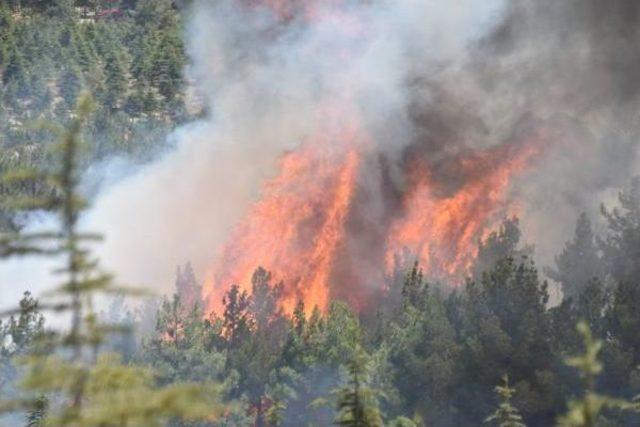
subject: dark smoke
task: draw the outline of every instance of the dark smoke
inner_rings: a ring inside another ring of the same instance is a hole
[[[100,195],[88,224],[107,235],[104,260],[128,282],[170,283],[173,266],[189,258],[200,276],[205,276],[218,247],[256,198],[282,152],[291,149],[319,128],[313,113],[320,99],[342,93],[346,85],[358,95],[367,127],[380,150],[367,160],[370,172],[360,180],[361,214],[354,212],[351,229],[361,231],[351,242],[356,253],[382,240],[390,218],[398,215],[400,197],[409,188],[408,168],[416,162],[429,170],[439,196],[448,197],[466,183],[499,166],[537,134],[543,151],[529,171],[512,184],[512,199],[520,202],[525,241],[537,244],[536,253],[542,263],[549,262],[582,210],[596,216],[596,201],[606,200],[638,170],[637,154],[640,54],[640,6],[633,1],[513,0],[506,2],[464,1],[462,5],[417,0],[386,2],[330,2],[368,25],[370,44],[341,33],[340,23],[310,28],[292,12],[280,22],[265,7],[251,12],[237,7],[237,2],[197,2],[188,32],[191,72],[212,114],[202,122],[176,131],[176,150]],[[462,167],[468,158],[480,159],[473,168]],[[141,256],[133,262],[123,255],[132,250]],[[363,54],[343,58],[345,47]],[[368,271],[373,267],[366,262],[357,270]]]
[[[598,200],[608,199],[613,191],[623,186],[638,169],[638,112],[640,89],[640,3],[626,0],[602,1],[515,0],[506,3],[504,13],[491,32],[468,48],[468,54],[463,60],[444,64],[435,73],[420,71],[418,59],[412,84],[416,96],[412,99],[411,115],[417,130],[416,140],[408,150],[408,158],[419,152],[429,160],[444,195],[454,192],[468,177],[461,174],[458,159],[462,153],[481,152],[489,147],[521,143],[522,136],[536,129],[546,135],[545,153],[528,173],[514,186],[514,197],[522,202],[525,236],[531,242],[546,242],[537,251],[542,262],[549,262],[552,249],[558,246],[581,211],[587,211],[595,217]]]

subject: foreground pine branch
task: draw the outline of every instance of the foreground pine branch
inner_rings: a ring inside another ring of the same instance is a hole
[[[124,364],[118,357],[100,354],[100,348],[107,334],[125,331],[123,325],[102,325],[93,309],[93,301],[96,295],[114,293],[133,294],[129,288],[114,285],[112,276],[100,270],[98,260],[92,257],[89,245],[100,238],[96,234],[82,233],[78,230],[78,220],[88,203],[80,196],[78,164],[83,145],[81,138],[82,128],[92,110],[92,101],[88,95],[82,95],[78,101],[76,113],[67,128],[57,130],[59,141],[54,147],[55,166],[51,172],[33,170],[7,174],[3,180],[27,182],[35,180],[48,182],[53,190],[44,198],[21,198],[15,201],[24,211],[45,210],[57,215],[59,228],[42,232],[0,236],[0,252],[3,256],[26,255],[55,256],[63,264],[52,273],[61,278],[59,285],[46,295],[46,301],[40,305],[22,306],[17,312],[24,316],[36,310],[49,310],[69,315],[71,320],[67,330],[39,334],[28,355],[20,359],[25,371],[21,384],[25,397],[4,403],[3,409],[9,411],[28,410],[29,425],[64,426],[160,426],[173,419],[213,419],[219,415],[223,408],[218,399],[220,387],[213,384],[178,383],[163,387],[156,387],[154,372],[147,368]]]

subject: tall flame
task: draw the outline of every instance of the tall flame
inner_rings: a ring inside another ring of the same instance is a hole
[[[423,265],[431,276],[459,280],[469,272],[476,254],[478,240],[506,213],[514,213],[515,205],[506,198],[512,177],[521,172],[539,155],[542,147],[540,138],[532,139],[515,145],[510,144],[483,151],[475,151],[454,159],[451,163],[457,176],[462,179],[462,183],[448,194],[442,196],[438,194],[440,185],[430,175],[430,169],[418,161],[411,169],[411,189],[404,200],[404,213],[392,226],[388,241],[387,264],[388,270],[396,267],[397,255],[408,252]]]
[[[215,290],[209,308],[217,309],[221,301],[217,291],[231,284],[238,284],[244,289],[250,292],[251,277],[257,266],[262,266],[272,271],[285,285],[281,305],[290,312],[300,299],[325,308],[329,298],[327,284],[340,249],[345,243],[346,229],[345,225],[351,208],[361,161],[361,152],[368,143],[362,136],[362,131],[343,119],[349,115],[337,114],[341,109],[328,109],[323,118],[325,124],[316,138],[308,140],[297,149],[284,155],[280,162],[278,175],[265,184],[262,199],[253,206],[247,216],[234,231],[216,264],[213,281],[207,288]]]
[[[348,247],[353,234],[354,215],[366,216],[367,212],[359,212],[356,200],[360,191],[359,180],[365,149],[354,134],[344,134],[345,139],[353,141],[345,153],[327,151],[318,144],[308,143],[283,157],[278,175],[265,185],[263,198],[254,205],[229,239],[215,265],[213,279],[208,285],[210,309],[220,309],[221,295],[232,283],[250,292],[251,275],[258,266],[266,267],[284,284],[283,309],[290,312],[300,299],[308,309],[317,306],[323,310],[333,294],[346,298],[357,308],[365,308],[376,287],[382,288],[385,275],[390,275],[406,253],[418,261],[431,276],[458,280],[468,273],[476,254],[478,239],[514,206],[507,198],[510,180],[514,174],[520,173],[539,152],[537,145],[525,146],[505,158],[496,157],[497,161],[489,161],[499,150],[489,150],[461,160],[459,164],[462,169],[488,168],[486,174],[465,182],[451,194],[441,195],[429,176],[429,170],[416,166],[409,188],[402,196],[401,208],[386,228],[386,240],[373,240],[384,249],[372,247],[368,251],[385,253],[368,264],[378,264],[380,271],[371,271],[368,277],[380,283],[353,282],[355,265],[359,258],[370,258],[372,253],[357,253]]]
[[[295,149],[283,155],[277,175],[264,185],[261,199],[253,205],[234,230],[215,261],[204,290],[209,310],[219,311],[223,294],[233,283],[250,292],[252,274],[259,265],[272,272],[274,278],[283,283],[282,309],[290,312],[301,299],[308,311],[317,306],[324,310],[331,298],[347,299],[356,309],[364,309],[386,286],[386,282],[406,254],[419,261],[429,276],[459,280],[468,273],[475,257],[478,239],[514,206],[508,198],[511,178],[525,169],[540,152],[539,138],[502,144],[488,149],[472,149],[448,158],[435,170],[433,160],[419,149],[407,153],[401,167],[405,172],[404,182],[400,183],[384,172],[384,164],[392,162],[379,153],[365,129],[354,98],[347,93],[339,99],[327,100],[322,107],[321,125],[315,134]],[[273,9],[285,20],[297,12],[292,1],[264,0],[261,4]],[[318,19],[311,2],[303,2],[305,19]],[[441,178],[443,168],[446,176],[456,176],[452,181]],[[380,173],[369,173],[372,168]]]

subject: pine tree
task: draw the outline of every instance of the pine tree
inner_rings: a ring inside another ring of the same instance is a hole
[[[555,404],[553,399],[547,398],[552,392],[555,356],[550,338],[552,332],[550,319],[545,311],[548,300],[547,284],[539,279],[537,270],[531,260],[524,258],[518,262],[508,257],[497,262],[491,270],[484,272],[480,281],[467,283],[464,304],[464,318],[460,332],[462,348],[460,356],[461,375],[465,381],[482,387],[457,387],[458,398],[471,403],[462,408],[472,419],[483,419],[493,404],[494,396],[490,391],[500,379],[500,372],[508,372],[519,379],[523,388],[531,390],[531,404],[538,405],[539,411],[547,411],[546,419],[542,418],[542,424],[550,424]],[[537,381],[536,376],[542,373],[551,380]]]
[[[334,392],[337,396],[337,406],[338,414],[334,424],[339,426],[358,427],[381,427],[383,424],[382,415],[379,407],[378,400],[379,392],[370,387],[369,361],[368,357],[362,348],[358,347],[352,360],[347,364],[348,380],[346,384]]]
[[[389,359],[394,369],[390,369],[393,380],[393,384],[404,398],[405,406],[410,413],[437,418],[437,413],[446,413],[451,400],[456,378],[456,361],[460,353],[460,347],[456,341],[455,331],[447,317],[444,302],[437,291],[429,292],[429,287],[425,284],[417,295],[416,306],[405,302],[403,311],[390,325],[385,343],[389,348]],[[390,387],[385,387],[385,391],[390,391]]]
[[[595,427],[599,420],[603,409],[607,408],[623,410],[634,409],[634,405],[627,401],[599,394],[595,390],[595,379],[601,372],[603,367],[598,358],[602,345],[601,341],[594,339],[589,328],[584,321],[577,324],[577,329],[583,339],[584,353],[567,359],[566,365],[577,368],[584,382],[585,388],[583,396],[579,399],[575,399],[569,402],[569,411],[558,419],[558,425],[569,427]]]
[[[609,232],[606,239],[599,243],[603,253],[603,259],[611,275],[616,282],[638,283],[640,279],[640,264],[637,259],[640,251],[640,177],[635,177],[627,188],[618,195],[619,205],[609,210],[602,206],[602,212]]]
[[[20,49],[11,40],[7,42],[5,58],[6,65],[4,68],[2,75],[2,80],[4,85],[13,84],[19,87],[27,84],[28,80],[28,69],[26,60]]]
[[[485,423],[490,423],[498,426],[499,427],[525,427],[525,425],[522,421],[522,417],[516,408],[512,405],[511,400],[516,390],[510,387],[508,375],[504,375],[502,378],[503,384],[495,387],[496,392],[500,398],[500,403],[495,412],[485,419]]]
[[[98,353],[105,334],[119,330],[119,325],[100,325],[93,310],[92,300],[97,293],[132,292],[113,285],[111,275],[101,272],[86,246],[87,242],[97,240],[99,236],[78,231],[78,220],[86,204],[79,195],[78,188],[80,184],[78,165],[81,146],[80,134],[93,106],[90,98],[85,95],[79,99],[77,111],[67,129],[60,131],[60,141],[57,146],[57,167],[50,171],[27,169],[10,171],[3,179],[13,181],[27,181],[44,177],[55,185],[55,192],[48,196],[39,198],[16,197],[12,203],[23,209],[46,209],[59,215],[60,229],[36,233],[5,235],[0,236],[0,253],[5,256],[26,254],[41,255],[55,255],[64,259],[64,265],[55,272],[64,278],[53,293],[55,299],[37,308],[69,313],[71,318],[70,330],[60,333],[47,333],[38,344],[39,350],[24,358],[25,371],[22,386],[27,395],[45,396],[53,394],[62,399],[61,404],[51,405],[46,416],[46,425],[51,426],[139,425],[158,426],[172,418],[204,418],[216,415],[221,408],[216,399],[218,388],[191,384],[176,384],[162,388],[155,387],[153,371],[124,363],[118,358]],[[5,405],[12,410],[19,406],[34,408],[32,400],[26,399]]]
[[[45,425],[47,411],[49,404],[48,400],[45,396],[41,396],[33,402],[33,406],[28,412],[26,418],[26,427],[44,427]]]
[[[182,85],[182,70],[184,66],[183,59],[184,56],[181,41],[178,34],[172,36],[168,35],[164,35],[160,40],[159,44],[156,49],[156,55],[154,59],[154,63],[156,67],[153,72],[154,81],[157,85],[159,92],[170,104],[180,92]]]
[[[586,213],[582,213],[577,220],[574,238],[566,244],[562,253],[555,257],[555,261],[556,267],[545,271],[550,278],[560,283],[565,298],[571,298],[575,302],[590,281],[600,278],[601,274],[600,270],[601,262],[589,219]]]
[[[94,69],[98,60],[98,56],[89,38],[83,36],[83,34],[78,27],[73,27],[67,30],[69,31],[68,37],[71,49],[71,60],[73,61],[71,65],[76,65],[84,72],[89,73]]]
[[[19,303],[19,314],[17,318],[11,316],[8,321],[3,335],[11,337],[11,341],[14,348],[13,354],[23,354],[28,351],[29,347],[33,344],[44,331],[44,318],[38,309],[38,302],[32,297],[30,292],[26,291]]]
[[[162,29],[169,29],[176,25],[177,21],[177,17],[173,10],[173,4],[172,0],[138,0],[136,7],[136,24],[142,27],[145,26],[155,26]]]
[[[10,8],[5,5],[0,4],[0,29],[2,29],[0,32],[0,73],[4,68],[9,58],[8,55],[8,49],[11,42],[11,38],[13,31],[13,19]]]
[[[282,287],[281,284],[271,284],[271,273],[260,267],[252,275],[252,295],[246,299],[247,309],[245,313],[240,312],[235,317],[239,319],[238,327],[234,328],[236,332],[230,336],[229,365],[239,373],[239,389],[244,392],[255,414],[255,426],[261,427],[266,425],[269,410],[272,402],[268,398],[269,388],[273,391],[279,389],[271,384],[274,379],[278,379],[284,371],[278,369],[278,365],[286,339],[287,323],[278,305]],[[277,391],[274,396],[280,405],[284,403],[283,394]],[[228,303],[225,309],[225,318],[233,311]],[[240,304],[237,308],[242,308],[242,297],[240,297]],[[227,302],[233,302],[234,298],[230,298]]]
[[[423,273],[416,260],[413,267],[406,277],[401,292],[403,304],[402,305],[405,310],[408,306],[419,308],[424,301],[420,301],[428,291],[428,287],[423,280]]]
[[[283,285],[282,283],[274,284],[271,283],[271,274],[260,266],[254,273],[251,280],[252,284],[252,291],[249,306],[255,328],[261,330],[266,330],[272,321],[281,314],[278,304],[281,297]]]
[[[177,267],[175,285],[176,292],[179,296],[184,307],[189,311],[193,310],[194,306],[203,307],[201,296],[202,288],[198,283],[191,263],[187,262],[183,268]]]
[[[305,306],[303,300],[299,300],[294,310],[293,315],[293,325],[295,332],[298,337],[303,337],[306,331],[307,327],[307,321],[305,313]]]
[[[483,240],[479,242],[478,253],[474,268],[474,277],[480,277],[483,272],[490,270],[495,266],[497,262],[505,258],[510,257],[516,258],[528,254],[533,250],[530,247],[518,248],[521,236],[518,219],[516,217],[504,220],[498,230],[491,233]]]
[[[104,102],[107,107],[113,109],[118,108],[126,97],[128,86],[128,64],[126,59],[124,53],[117,51],[113,47],[105,59],[105,67],[104,65],[105,76],[106,92],[104,98]]]
[[[0,395],[14,395],[19,372],[15,363],[17,359],[26,355],[35,350],[35,346],[42,337],[44,330],[44,318],[38,309],[38,302],[26,291],[19,304],[19,316],[12,316],[4,323],[0,318]],[[27,416],[27,421],[33,419],[34,426],[40,426],[36,422],[41,421],[44,416],[46,408],[42,404],[46,401],[46,397],[42,396],[29,405]]]
[[[217,350],[222,348],[220,336],[221,332],[221,323],[217,321],[212,322],[203,318],[202,311],[196,307],[192,307],[191,312],[182,306],[181,299],[175,294],[173,300],[165,300],[158,311],[156,327],[153,335],[143,341],[140,356],[145,363],[155,369],[159,383],[164,385],[180,383],[180,381],[191,381],[202,382],[223,380],[223,373],[227,361],[226,354]]]
[[[70,64],[63,72],[60,78],[59,84],[61,92],[67,108],[71,109],[74,103],[81,91],[83,84],[82,70],[74,64]]]
[[[300,378],[299,374],[290,368],[284,367],[272,370],[269,380],[269,384],[266,391],[267,398],[271,403],[266,412],[266,425],[270,427],[277,427],[283,425],[285,421],[285,413],[287,409],[287,403],[291,400],[297,398],[297,394],[294,385],[298,382]]]
[[[224,333],[228,340],[231,347],[237,347],[242,339],[249,331],[251,321],[249,320],[248,310],[250,303],[249,295],[244,291],[240,291],[239,285],[232,285],[230,289],[223,298],[224,311],[223,314],[223,323]]]

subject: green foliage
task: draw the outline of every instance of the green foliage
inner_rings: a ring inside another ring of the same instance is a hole
[[[492,270],[496,263],[508,257],[517,258],[530,255],[533,249],[529,247],[519,248],[518,246],[520,242],[521,234],[519,227],[519,219],[515,218],[506,218],[497,230],[492,232],[483,240],[479,242],[477,259],[476,259],[474,271],[476,277],[480,277],[484,271]]]
[[[33,350],[34,346],[42,338],[44,331],[44,317],[38,310],[38,302],[26,291],[19,304],[19,316],[11,316],[4,323],[0,318],[0,395],[9,396],[16,394],[15,383],[19,375],[19,371],[15,365],[15,360]],[[27,416],[27,423],[36,426],[40,425],[46,411],[46,397],[40,395],[30,407]]]
[[[417,427],[420,425],[419,424],[412,420],[408,418],[404,417],[397,417],[388,424],[389,427]]]
[[[566,244],[561,254],[555,257],[556,268],[545,270],[549,277],[561,284],[564,296],[571,299],[577,300],[590,281],[596,280],[602,276],[600,258],[592,230],[590,221],[587,215],[583,212],[578,219],[576,226],[574,238]]]
[[[555,386],[553,371],[555,363],[551,337],[552,331],[546,305],[548,301],[547,284],[539,279],[537,270],[531,261],[525,257],[517,261],[510,256],[497,262],[492,270],[484,272],[480,281],[467,283],[461,330],[463,344],[461,354],[463,383],[472,382],[472,386],[459,388],[457,392],[462,398],[476,404],[468,406],[473,418],[482,417],[491,410],[493,398],[489,392],[499,380],[499,372],[505,372],[518,381],[515,387],[523,391],[519,395],[528,397],[516,402],[525,417],[531,413],[552,414],[557,401],[554,397]]]
[[[490,423],[502,427],[525,427],[525,425],[522,421],[522,417],[516,408],[512,405],[511,400],[516,390],[510,387],[508,376],[504,375],[502,379],[503,384],[495,387],[495,391],[501,400],[498,407],[490,416],[485,419],[485,423]]]
[[[19,313],[17,317],[13,315],[5,322],[0,321],[0,337],[4,341],[9,340],[11,344],[0,349],[0,354],[5,355],[25,354],[25,353],[44,331],[44,316],[38,311],[38,302],[31,296],[30,292],[25,292],[19,303]]]
[[[345,385],[334,391],[336,395],[338,414],[334,424],[341,426],[366,427],[381,427],[383,424],[381,412],[379,408],[378,399],[380,392],[370,387],[369,359],[367,355],[359,346],[356,350],[352,360],[347,363],[346,368],[348,375],[348,379]]]
[[[77,222],[86,204],[79,195],[78,163],[82,144],[80,137],[81,130],[91,110],[92,104],[88,95],[79,99],[76,113],[66,129],[58,129],[59,141],[54,147],[54,168],[43,171],[35,169],[10,171],[3,179],[10,181],[46,180],[54,190],[47,197],[37,198],[16,197],[12,202],[24,209],[45,209],[57,214],[59,219],[59,229],[34,233],[15,233],[1,236],[2,254],[6,256],[27,254],[54,255],[62,259],[63,265],[54,272],[62,277],[62,281],[50,295],[52,302],[39,306],[27,295],[21,304],[18,321],[9,319],[11,337],[20,345],[32,334],[32,329],[42,327],[41,319],[33,314],[36,308],[69,313],[72,322],[68,331],[44,334],[37,344],[36,349],[22,359],[25,373],[20,384],[28,396],[39,396],[35,403],[27,400],[6,405],[13,410],[18,403],[32,408],[30,415],[34,420],[38,420],[38,405],[43,396],[55,396],[60,403],[50,404],[43,422],[48,426],[89,426],[160,425],[173,418],[206,418],[216,416],[222,406],[217,401],[218,392],[200,384],[174,384],[159,388],[155,386],[154,374],[147,368],[124,364],[119,360],[104,355],[98,356],[99,348],[107,334],[119,330],[118,325],[107,325],[99,323],[93,309],[92,299],[98,293],[121,292],[131,294],[131,290],[120,289],[113,285],[111,275],[99,271],[97,261],[92,259],[86,243],[98,239],[95,235],[79,232]]]
[[[94,293],[111,294],[122,291],[100,268],[87,249],[99,236],[77,232],[77,220],[87,203],[78,196],[81,171],[95,160],[117,153],[139,162],[150,158],[158,141],[186,117],[182,9],[188,1],[126,0],[118,2],[123,14],[96,18],[91,13],[114,6],[106,1],[11,0],[0,3],[0,232],[1,254],[57,255],[65,263],[60,270],[61,287],[38,303],[27,293],[16,311],[0,325],[0,384],[3,396],[12,397],[12,385],[21,375],[29,392],[10,406],[26,408],[28,425],[167,425],[183,427],[329,425],[337,416],[327,404],[334,389],[340,403],[336,421],[345,425],[380,425],[385,417],[391,426],[445,425],[476,425],[496,408],[493,389],[503,371],[515,382],[495,388],[502,400],[489,422],[506,425],[550,425],[569,407],[569,412],[559,420],[566,425],[593,425],[606,420],[615,425],[638,425],[637,414],[613,409],[635,409],[625,398],[640,393],[640,186],[639,178],[620,194],[618,206],[601,209],[607,230],[595,234],[586,215],[579,216],[574,235],[545,273],[562,287],[565,300],[551,308],[547,285],[531,260],[532,249],[522,244],[517,218],[510,218],[480,243],[469,281],[453,290],[427,281],[418,264],[403,272],[373,313],[354,313],[346,303],[332,300],[325,313],[299,303],[292,314],[281,311],[282,286],[264,269],[258,267],[250,284],[235,284],[224,297],[222,314],[203,313],[200,286],[189,264],[178,270],[175,297],[140,308],[136,319],[129,313],[125,325],[99,322],[93,307]],[[27,212],[44,210],[58,213],[60,229],[32,234],[20,234]],[[586,353],[570,361],[586,382],[585,392],[576,373],[563,364],[564,356],[576,352],[581,344],[572,328],[582,318],[594,335],[585,336]],[[155,316],[155,328],[137,344],[129,332],[127,346],[116,344],[111,337]],[[72,314],[72,326],[58,334],[47,333],[40,310]],[[96,95],[95,115],[88,115],[88,101],[76,114],[76,98],[86,88]],[[33,124],[43,121],[62,122],[61,143],[50,142],[48,130]],[[101,353],[106,349],[121,351],[128,347],[122,359]],[[16,356],[26,356],[22,368],[15,368]],[[89,135],[93,143],[89,147],[79,143]],[[340,373],[347,366],[347,379],[342,383]]]
[[[157,146],[164,143],[166,135],[179,123],[187,118],[182,71],[187,63],[181,36],[183,30],[181,12],[172,7],[171,1],[133,2],[138,6],[124,2],[119,6],[123,12],[114,18],[99,18],[101,12],[118,6],[117,2],[99,1],[86,6],[91,10],[75,9],[73,0],[41,1],[36,4],[22,0],[0,3],[0,174],[7,158],[21,166],[34,166],[42,168],[47,166],[48,140],[33,123],[42,120],[64,124],[73,119],[76,98],[84,90],[90,91],[98,101],[97,114],[89,118],[84,133],[91,136],[93,143],[82,167],[90,161],[115,154],[125,154],[135,161],[145,161],[157,152]],[[0,204],[0,230],[19,226],[19,209]],[[33,196],[31,190],[13,186],[10,192],[25,191],[27,196]],[[0,186],[0,202],[8,191]]]
[[[456,376],[456,363],[460,353],[460,347],[456,340],[455,332],[447,317],[441,295],[435,291],[431,292],[428,285],[423,282],[419,269],[415,265],[410,274],[408,274],[403,287],[403,310],[396,320],[390,324],[388,341],[389,351],[389,359],[393,368],[395,385],[401,394],[406,397],[406,403],[410,413],[420,413],[425,417],[444,409],[451,398]]]
[[[206,387],[195,384],[178,384],[160,388],[155,386],[154,373],[150,369],[122,363],[118,356],[101,355],[91,368],[87,369],[57,356],[29,359],[24,360],[31,368],[23,380],[24,390],[59,394],[65,396],[72,396],[81,391],[82,395],[82,406],[49,415],[46,419],[45,426],[64,426],[68,425],[81,426],[156,426],[165,425],[166,421],[175,418],[187,419],[217,417],[222,411],[223,407],[216,402],[214,397],[219,393],[219,388],[212,386]]]
[[[28,411],[26,419],[26,427],[43,427],[46,420],[46,416],[49,404],[48,400],[45,396],[41,396],[33,402],[33,407]]]
[[[148,339],[143,342],[142,361],[155,369],[159,384],[171,384],[182,381],[221,381],[227,361],[225,353],[221,351],[216,351],[211,345],[222,329],[219,322],[211,322],[204,319],[199,308],[195,307],[188,310],[182,304],[181,299],[177,295],[170,301],[164,301],[157,315],[157,322],[154,334]]]
[[[585,384],[584,394],[582,398],[569,401],[569,409],[567,413],[559,418],[558,422],[560,426],[581,427],[591,427],[596,426],[604,409],[611,408],[624,410],[633,408],[633,405],[625,400],[598,394],[595,390],[595,379],[602,371],[602,365],[598,359],[602,346],[602,342],[593,338],[590,330],[586,323],[580,322],[577,327],[578,332],[583,336],[584,353],[567,359],[566,364],[577,369]]]
[[[606,221],[609,232],[602,243],[605,264],[617,283],[628,282],[636,282],[640,277],[640,267],[637,261],[637,251],[640,246],[640,177],[635,177],[631,182],[630,186],[618,195],[619,206],[609,209],[602,206],[602,213]]]
[[[275,427],[283,424],[285,420],[287,405],[289,401],[297,397],[297,393],[295,389],[295,384],[300,380],[300,375],[293,369],[286,367],[282,367],[272,371],[267,388],[266,395],[271,404],[266,414],[267,425]]]
[[[282,406],[286,397],[292,393],[273,387],[273,381],[286,375],[287,371],[278,370],[279,357],[286,337],[286,325],[285,320],[277,304],[281,294],[281,285],[271,283],[271,274],[259,267],[252,276],[252,297],[233,297],[239,293],[231,289],[225,308],[225,321],[229,336],[228,366],[239,373],[238,390],[244,392],[255,411],[257,425],[264,425],[269,411],[267,397],[270,388],[277,405]],[[280,411],[274,409],[270,415],[275,418]]]
[[[322,326],[322,340],[319,344],[321,353],[320,355],[329,366],[337,367],[350,361],[358,346],[362,339],[362,332],[357,318],[345,302],[332,302],[329,307],[325,322]]]

